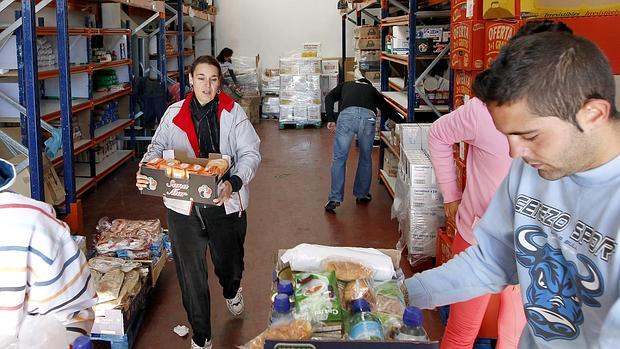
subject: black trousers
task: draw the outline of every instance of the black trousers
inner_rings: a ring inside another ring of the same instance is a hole
[[[187,216],[168,209],[168,218],[169,234],[175,261],[176,269],[182,295],[183,304],[193,331],[193,339],[196,344],[201,345],[207,340],[211,339],[210,304],[210,296],[206,253],[209,248],[215,272],[223,289],[223,296],[229,299],[234,297],[239,288],[244,268],[244,243],[247,225],[246,211],[227,215],[223,206],[212,206],[194,205],[191,215]]]

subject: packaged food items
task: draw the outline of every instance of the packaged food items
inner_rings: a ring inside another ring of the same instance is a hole
[[[361,279],[372,279],[374,273],[373,269],[365,266],[363,264],[356,261],[344,259],[328,259],[323,262],[323,267],[325,271],[335,271],[336,277],[338,280],[347,281],[351,281]]]
[[[213,160],[209,160],[204,170],[201,174],[209,176],[221,176],[227,172],[228,168],[228,161],[224,159],[211,159]]]
[[[402,315],[405,309],[405,305],[404,296],[401,290],[399,282],[394,280],[393,280],[373,284],[374,291],[376,298],[376,303],[374,308],[376,316],[380,319],[383,329],[385,338],[393,338],[400,330],[403,325]]]
[[[349,338],[352,340],[369,340],[373,341],[383,340],[384,338],[383,332],[380,320],[375,315],[370,312],[370,306],[365,299],[356,299],[351,305],[353,313],[350,322]]]
[[[295,300],[296,318],[308,320],[313,323],[322,322],[340,322],[342,319],[342,309],[339,298],[335,274],[333,271],[325,273],[312,273],[302,272],[294,274],[295,288]]]
[[[344,292],[343,299],[347,307],[355,300],[364,298],[371,306],[372,309],[376,303],[374,291],[371,286],[371,282],[366,279],[358,279],[347,283],[344,288]]]
[[[244,345],[239,347],[242,349],[264,349],[264,344],[266,339],[275,340],[308,340],[312,334],[312,327],[309,321],[303,320],[293,320],[289,322],[283,322],[273,325],[256,337]]]
[[[166,163],[166,161],[164,159],[160,158],[154,158],[143,165],[150,168],[158,169],[160,166],[161,165]]]
[[[115,269],[104,274],[101,278],[97,286],[97,293],[99,302],[104,302],[116,299],[118,297],[125,275],[125,273],[119,269]]]
[[[204,169],[201,165],[197,164],[192,164],[194,165],[190,165],[186,170],[188,174],[197,174],[203,170]]]
[[[136,220],[116,219],[110,222],[108,218],[104,216],[98,223],[97,229],[98,233],[95,247],[98,254],[105,255],[120,256],[118,252],[125,251],[127,257],[144,258],[144,256],[149,257],[153,246],[161,245],[162,234],[161,229],[161,224],[159,220]]]

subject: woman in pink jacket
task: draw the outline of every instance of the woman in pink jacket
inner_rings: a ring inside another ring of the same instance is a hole
[[[452,245],[452,253],[457,254],[476,243],[473,233],[473,228],[484,213],[497,188],[508,172],[511,163],[507,138],[497,130],[486,107],[480,100],[473,98],[452,113],[445,115],[433,123],[429,133],[429,146],[431,159],[444,200],[446,219],[456,223],[457,232]],[[491,295],[486,295],[464,302],[452,304],[447,326],[441,344],[441,348],[472,348],[477,335]],[[516,348],[525,323],[525,318],[520,293],[516,286],[509,286],[500,295],[500,306],[498,322],[498,349],[509,348]],[[457,188],[457,176],[452,150],[453,144],[463,141],[470,146],[466,162],[467,173],[464,193]]]

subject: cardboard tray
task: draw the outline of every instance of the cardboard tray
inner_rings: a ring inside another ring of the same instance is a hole
[[[363,348],[403,349],[407,348],[426,349],[434,349],[439,348],[438,341],[423,342],[418,343],[398,341],[358,341],[336,340],[309,340],[305,341],[301,340],[292,341],[280,340],[265,340],[264,349],[356,349]],[[392,260],[395,269],[400,269],[400,264],[401,252],[394,249],[376,249],[389,256]],[[289,264],[281,263],[280,258],[286,251],[286,249],[279,249],[275,257],[275,275],[279,275],[282,270],[287,268]]]
[[[156,196],[172,198],[186,201],[190,201],[208,205],[215,205],[212,200],[218,197],[218,185],[223,177],[225,179],[232,167],[229,159],[229,167],[226,173],[221,177],[190,174],[188,179],[176,179],[167,177],[165,170],[149,168],[142,166],[140,172],[148,177],[151,184],[140,193],[143,195]],[[218,159],[223,157],[219,154],[209,154],[209,159],[199,158],[190,158],[176,152],[174,158],[182,162],[193,164],[199,164],[203,166],[211,159]]]

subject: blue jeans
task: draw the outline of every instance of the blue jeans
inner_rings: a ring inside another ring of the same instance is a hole
[[[331,171],[331,190],[328,197],[329,201],[343,202],[344,189],[346,170],[346,162],[348,157],[351,144],[355,135],[357,135],[359,150],[359,158],[353,190],[354,197],[363,198],[369,193],[372,177],[372,161],[371,156],[375,133],[376,116],[374,112],[366,108],[354,107],[348,107],[339,113],[336,128],[336,134],[333,147],[333,157]]]

